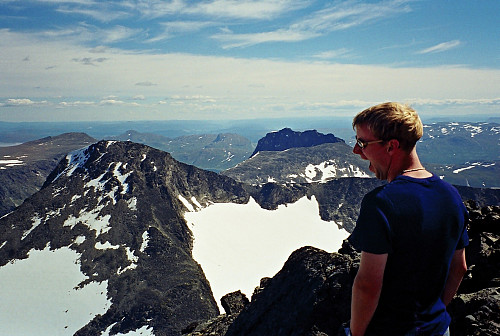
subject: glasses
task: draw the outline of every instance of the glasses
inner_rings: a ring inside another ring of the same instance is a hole
[[[362,149],[366,148],[369,144],[380,143],[380,142],[384,142],[384,140],[365,141],[364,141],[360,139],[356,139],[356,142],[358,146]]]

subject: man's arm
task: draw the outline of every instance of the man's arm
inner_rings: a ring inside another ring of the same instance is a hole
[[[387,260],[387,254],[373,254],[362,251],[359,270],[355,278],[352,291],[351,318],[350,327],[352,336],[363,336],[378,304],[379,299],[382,287],[384,272]]]
[[[445,286],[442,297],[442,300],[446,306],[450,303],[456,293],[465,274],[467,270],[467,266],[465,256],[465,249],[460,249],[455,251],[451,261],[450,267],[447,280]]]

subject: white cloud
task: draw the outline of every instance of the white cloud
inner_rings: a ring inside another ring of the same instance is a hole
[[[463,43],[462,42],[458,40],[455,40],[451,41],[440,43],[436,45],[419,51],[418,54],[438,53],[441,52],[447,51],[455,48],[461,45]]]
[[[0,106],[7,107],[29,106],[36,106],[47,105],[50,103],[49,102],[45,100],[41,101],[34,101],[30,99],[26,98],[10,98],[5,101],[5,102],[0,104]]]
[[[217,34],[212,37],[221,41],[224,43],[223,48],[245,47],[261,43],[270,42],[295,42],[313,38],[338,30],[344,30],[357,26],[370,24],[375,21],[391,17],[397,14],[410,11],[410,9],[407,4],[409,1],[396,0],[379,3],[367,3],[355,1],[349,1],[338,3],[337,4],[315,12],[309,16],[288,26],[287,28],[280,28],[273,31],[261,32],[250,34],[236,34],[229,32]]]
[[[211,26],[215,24],[214,22],[190,21],[174,21],[172,22],[164,22],[159,24],[163,27],[163,32],[145,41],[145,42],[152,43],[171,38],[179,34],[190,33],[195,32],[207,27]]]
[[[350,50],[346,48],[340,48],[340,49],[324,51],[315,55],[313,55],[313,57],[321,59],[329,59],[344,58],[348,58],[353,59],[351,58],[356,57],[351,54],[351,50]]]
[[[122,11],[118,11],[108,10],[101,6],[99,7],[101,8],[91,9],[74,8],[62,7],[57,9],[58,12],[68,15],[74,15],[76,14],[88,16],[102,22],[109,22],[114,20],[126,18],[130,16],[130,14]]]
[[[106,100],[101,100],[99,103],[99,105],[104,106],[102,105],[123,106],[138,107],[141,105],[135,102],[125,102],[120,100],[110,99],[104,99]]]
[[[225,33],[212,35],[213,38],[223,42],[223,48],[226,49],[240,47],[246,47],[262,43],[271,42],[294,42],[306,40],[318,36],[318,34],[306,32],[283,30],[277,30],[277,31],[249,34],[241,34]]]
[[[134,85],[138,86],[142,86],[149,87],[158,85],[152,82],[146,81],[144,82],[138,82]]]
[[[246,0],[215,0],[210,2],[200,2],[192,7],[185,8],[183,11],[187,13],[197,14],[201,14],[212,17],[228,17],[230,18],[267,20],[281,15],[284,13],[302,8],[308,6],[312,1],[296,0],[256,0],[252,1]]]
[[[142,29],[134,29],[118,25],[110,29],[103,29],[98,32],[101,37],[101,41],[104,43],[113,43],[133,38],[142,33]]]
[[[407,99],[406,102],[413,105],[472,105],[470,106],[477,105],[500,105],[500,97],[495,98],[481,99],[463,99],[459,98],[437,99],[423,99],[425,98],[417,99]]]
[[[74,101],[72,102],[62,101],[60,102],[59,103],[59,107],[69,107],[88,106],[95,106],[96,104],[95,102],[91,101]]]
[[[349,1],[341,2],[314,13],[309,17],[292,25],[292,29],[311,31],[324,33],[336,30],[342,30],[361,25],[370,23],[376,20],[388,18],[403,12],[408,12],[411,10],[407,4],[410,1],[403,1],[397,0],[395,1],[387,1],[379,3],[371,3],[355,1]]]

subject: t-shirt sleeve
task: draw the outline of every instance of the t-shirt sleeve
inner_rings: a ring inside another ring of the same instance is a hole
[[[389,205],[378,198],[373,193],[369,193],[364,197],[362,202],[359,216],[354,229],[348,240],[357,250],[375,254],[383,254],[392,252],[391,241],[391,232],[388,219],[388,209]]]

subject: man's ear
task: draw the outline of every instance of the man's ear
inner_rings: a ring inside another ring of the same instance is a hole
[[[387,150],[388,153],[392,152],[394,149],[398,149],[399,147],[399,141],[396,139],[392,139],[388,141]]]

